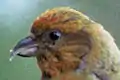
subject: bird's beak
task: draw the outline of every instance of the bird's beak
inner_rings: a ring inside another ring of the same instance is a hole
[[[38,46],[36,42],[34,37],[30,36],[26,37],[18,42],[12,50],[10,50],[11,55],[10,58],[10,62],[16,54],[17,55],[24,57],[32,57],[36,56],[36,52],[38,48]]]

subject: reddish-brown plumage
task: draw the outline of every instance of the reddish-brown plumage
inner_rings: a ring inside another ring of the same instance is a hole
[[[32,35],[23,39],[16,45],[14,50],[17,51],[21,51],[21,52],[17,54],[24,57],[28,57],[35,56],[37,59],[37,63],[39,67],[42,72],[42,79],[45,80],[120,80],[120,52],[115,43],[111,35],[99,24],[93,21],[83,14],[78,11],[75,10],[70,8],[66,8],[62,7],[64,8],[55,8],[47,11],[42,14],[34,21],[31,29]],[[52,38],[51,36],[52,33]]]
[[[77,12],[79,11],[73,10],[68,8],[69,9],[65,8],[67,9],[60,8],[62,9],[57,9],[59,10],[55,9],[49,10],[44,13],[38,17],[37,18],[34,22],[32,26],[32,29],[36,29],[37,30],[42,29],[40,30],[44,29],[42,30],[49,29],[58,29],[64,32],[75,32],[77,31],[84,26],[84,23],[88,24],[89,22],[90,21],[86,20],[88,18],[81,17],[81,19],[82,19],[84,20],[80,20],[80,17],[79,15],[82,13]],[[81,26],[81,27],[76,25],[80,24]],[[74,11],[74,14],[73,12]]]

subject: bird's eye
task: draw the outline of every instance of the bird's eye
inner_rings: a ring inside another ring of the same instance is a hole
[[[61,35],[60,31],[54,31],[50,32],[49,36],[51,40],[56,41],[54,40],[58,40],[61,36]]]

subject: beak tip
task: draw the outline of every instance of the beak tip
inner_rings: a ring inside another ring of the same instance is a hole
[[[10,63],[13,59],[13,57],[10,57],[9,59]]]
[[[11,48],[9,52],[12,53],[13,51]]]
[[[9,61],[11,62],[15,56],[17,54],[14,54],[14,50],[12,49],[10,49],[10,56]]]
[[[9,62],[10,60],[11,62],[16,55],[23,57],[32,57],[36,55],[35,53],[37,50],[38,45],[36,43],[33,37],[29,36],[27,37],[26,37],[21,40],[16,44],[14,48],[9,50],[10,54]]]

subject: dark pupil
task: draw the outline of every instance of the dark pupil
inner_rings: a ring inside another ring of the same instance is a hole
[[[60,32],[56,31],[50,33],[50,38],[53,40],[58,40],[61,35]]]

